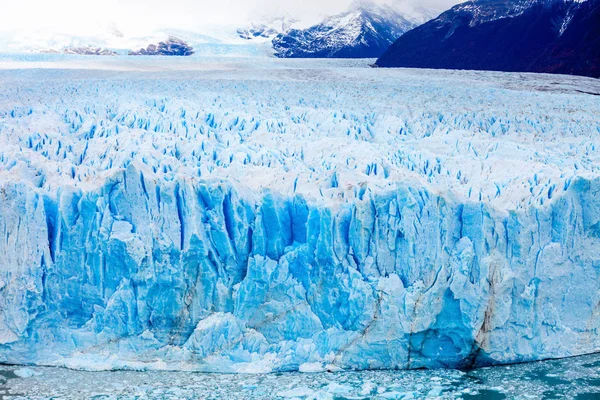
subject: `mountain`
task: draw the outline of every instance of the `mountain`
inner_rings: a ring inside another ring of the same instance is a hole
[[[171,35],[166,41],[159,42],[158,45],[152,44],[148,45],[147,48],[142,48],[138,51],[130,51],[128,55],[152,55],[175,56],[189,56],[194,54],[193,48],[186,42]]]
[[[317,24],[305,29],[291,29],[286,32],[278,34],[272,41],[276,56],[283,58],[364,58],[379,57],[400,35],[418,25],[415,20],[407,18],[391,7],[378,5],[368,2],[355,3],[348,11],[341,14],[329,17]]]
[[[223,56],[246,57],[267,57],[272,56],[273,52],[270,39],[254,40],[243,40],[236,32],[239,26],[233,25],[206,25],[192,31],[183,29],[163,28],[155,30],[109,29],[99,28],[90,32],[84,32],[62,31],[58,28],[48,28],[27,34],[20,32],[0,33],[0,53],[44,53],[89,55],[93,56],[104,55],[185,55],[197,57],[219,57]]]
[[[272,18],[259,22],[252,22],[242,28],[237,28],[237,33],[240,38],[248,40],[265,39],[271,39],[277,35],[289,31],[298,21],[293,18],[286,16],[281,17]]]
[[[115,51],[98,47],[90,46],[82,46],[78,47],[73,46],[69,47],[65,47],[60,51],[53,49],[48,49],[39,51],[42,53],[51,54],[71,54],[84,55],[107,56],[112,56],[119,55]]]
[[[425,24],[403,35],[386,51],[376,63],[379,67],[407,67],[486,70],[557,73],[600,77],[600,0],[523,0],[514,2],[507,0],[475,0],[458,5]]]

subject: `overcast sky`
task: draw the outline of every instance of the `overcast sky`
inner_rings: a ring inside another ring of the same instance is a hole
[[[13,30],[28,31],[44,28],[59,29],[66,32],[89,33],[100,25],[107,26],[113,24],[121,30],[142,30],[166,27],[188,29],[200,29],[203,25],[242,24],[249,20],[256,20],[262,16],[287,14],[304,20],[317,18],[323,15],[331,15],[342,11],[348,7],[353,0],[169,0],[3,0],[0,15],[0,30],[9,31]],[[375,0],[379,2],[392,3],[402,10],[409,11],[420,8],[431,9],[440,12],[459,2],[455,0]]]

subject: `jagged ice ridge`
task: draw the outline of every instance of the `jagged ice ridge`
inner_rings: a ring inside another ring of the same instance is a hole
[[[586,78],[498,73],[370,69],[272,60],[270,65],[217,64],[194,71],[173,70],[153,72],[49,69],[0,70],[0,320],[0,362],[66,366],[87,369],[169,369],[234,372],[478,366],[574,355],[599,351],[600,185],[598,166],[600,103],[589,91],[600,92],[598,82]],[[129,61],[142,69],[148,61]]]

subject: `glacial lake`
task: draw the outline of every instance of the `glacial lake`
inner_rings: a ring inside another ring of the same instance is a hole
[[[579,357],[477,369],[468,371],[448,370],[378,371],[332,373],[281,373],[250,375],[246,374],[237,375],[178,372],[144,372],[122,371],[89,372],[47,367],[0,366],[0,399],[281,399],[480,399],[484,400],[507,399],[570,399],[583,400],[600,399],[600,354]]]

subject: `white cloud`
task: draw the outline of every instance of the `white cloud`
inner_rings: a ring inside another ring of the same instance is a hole
[[[115,25],[131,34],[164,27],[200,30],[204,25],[241,24],[249,20],[265,16],[287,14],[300,19],[312,19],[342,11],[349,6],[352,0],[299,0],[295,1],[275,0],[22,0],[16,1],[4,0],[0,17],[0,30],[30,32],[42,29],[50,29],[82,35],[91,34],[100,27]],[[454,0],[376,0],[380,2],[392,2],[402,10],[409,12],[423,8],[439,12],[460,1]]]

